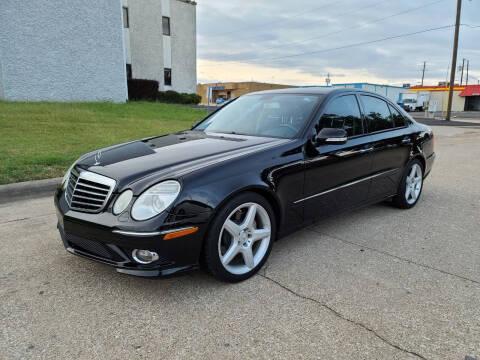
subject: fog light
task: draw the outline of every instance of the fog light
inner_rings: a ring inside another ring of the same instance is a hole
[[[148,264],[155,261],[159,259],[159,257],[157,253],[152,251],[139,249],[134,249],[132,252],[132,256],[135,261],[142,264]]]
[[[126,190],[118,197],[114,205],[113,210],[113,214],[117,215],[121,213],[127,208],[131,201],[133,197],[133,192],[130,190]]]

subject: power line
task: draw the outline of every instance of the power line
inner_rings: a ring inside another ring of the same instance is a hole
[[[302,40],[298,40],[285,43],[275,46],[263,49],[264,52],[281,47],[283,48],[289,46],[297,44],[303,43],[341,33],[345,31],[363,27],[371,24],[380,22],[388,19],[394,17],[398,16],[421,9],[444,1],[446,0],[437,0],[426,4],[412,8],[380,18],[354,26],[345,28],[318,36]],[[342,16],[350,15],[357,12],[376,5],[379,3],[375,3],[366,7],[361,8],[348,13],[343,14]],[[237,55],[242,53],[237,53],[235,54],[231,54],[229,57]],[[223,58],[219,60],[229,60]]]
[[[348,15],[355,13],[359,11],[365,10],[376,6],[380,4],[389,2],[389,0],[381,0],[383,1],[378,1],[366,6],[359,8],[356,10],[349,12],[344,12],[341,14],[342,18]],[[302,27],[305,27],[309,25],[315,24],[319,22],[319,20],[316,20],[312,21],[304,23],[301,24]]]
[[[353,11],[345,13],[342,13],[342,17],[352,14],[356,12],[368,9],[377,6],[382,3],[388,2],[391,0],[380,0],[382,1],[377,1],[369,5],[365,6]],[[295,26],[296,27],[300,26],[305,27],[309,26],[309,25],[318,23],[321,20],[314,20],[314,21],[303,23],[299,25]],[[239,36],[241,40],[256,40],[256,42],[258,38],[258,34],[253,36],[243,37]],[[316,8],[319,9],[324,9],[332,7],[330,6],[325,6],[327,7]],[[281,22],[285,22],[281,20],[273,22],[274,23]],[[336,5],[338,6],[334,6],[334,8],[339,7],[337,3]],[[229,34],[227,33],[222,33],[222,35]],[[272,23],[268,23],[269,25]],[[229,40],[231,39],[227,39],[225,40]],[[267,25],[266,23],[265,26]]]
[[[445,29],[453,27],[455,25],[447,25],[445,26],[431,28],[414,32],[397,35],[379,39],[351,44],[343,46],[328,49],[324,49],[310,52],[306,52],[298,54],[288,55],[271,59],[272,60],[282,59],[299,56],[304,55],[308,55],[326,52],[343,49],[364,45],[366,45],[385,41],[404,37],[413,36],[415,35],[433,31]]]
[[[279,57],[267,58],[260,57],[243,60],[235,61],[227,61],[220,64],[204,65],[207,66],[216,66],[231,63],[249,63],[255,61],[261,60],[268,61],[273,61],[306,55],[310,55],[328,52],[338,50],[349,48],[381,42],[400,38],[412,36],[428,32],[446,29],[454,27],[456,25],[447,25],[439,27],[430,28],[414,32],[391,36],[379,39],[374,40],[355,43],[350,44],[342,46],[324,49],[314,50],[316,51],[305,52],[282,56]]]
[[[302,43],[326,37],[332,35],[341,33],[345,31],[354,29],[359,28],[386,20],[390,18],[405,14],[411,12],[445,1],[446,0],[438,0],[427,4],[412,8],[396,13],[380,18],[354,26],[343,29],[325,34],[320,36],[311,38],[305,40],[290,42],[293,43]]]
[[[266,27],[276,23],[284,22],[296,17],[300,16],[304,14],[309,13],[315,10],[324,9],[325,5],[329,4],[331,5],[333,3],[326,2],[326,3],[319,7],[312,8],[308,10],[306,10],[284,18],[270,22],[264,23],[260,25],[240,28],[239,29],[224,33],[221,34],[223,35],[227,35],[235,33],[254,30],[260,28]],[[326,6],[327,8],[330,6]]]
[[[480,25],[475,25],[465,24],[463,23],[459,25],[464,26],[471,28],[479,28],[480,26]]]

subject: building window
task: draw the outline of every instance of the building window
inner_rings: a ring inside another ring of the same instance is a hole
[[[168,17],[163,16],[162,19],[163,35],[171,36],[170,35],[170,18]]]
[[[126,71],[127,79],[132,79],[132,68],[131,64],[126,64]]]
[[[171,69],[169,68],[165,68],[164,71],[164,85],[167,86],[171,86],[172,84],[172,78]]]
[[[123,24],[124,28],[129,28],[129,16],[128,9],[127,7],[123,7]]]

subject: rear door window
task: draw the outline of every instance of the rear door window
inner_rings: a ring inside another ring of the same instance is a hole
[[[394,127],[394,123],[387,103],[384,101],[376,97],[365,95],[361,95],[362,102],[363,104],[369,132],[373,132],[385,130],[390,129]]]
[[[395,127],[404,127],[406,124],[405,118],[401,115],[399,111],[389,104],[389,107],[391,114],[392,119]]]
[[[363,134],[363,129],[361,116],[358,104],[355,95],[344,95],[336,98],[330,101],[327,105],[320,121],[318,131],[324,128],[336,128],[345,129],[349,137]]]

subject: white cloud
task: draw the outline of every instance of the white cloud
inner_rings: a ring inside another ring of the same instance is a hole
[[[198,37],[198,81],[246,81],[251,80],[299,85],[325,84],[325,75],[330,72],[334,83],[363,81],[398,84],[405,82],[416,83],[420,81],[423,61],[427,61],[426,83],[434,84],[445,79],[448,65],[451,58],[453,29],[441,30],[363,46],[283,59],[271,59],[289,55],[298,54],[332,48],[440,26],[454,24],[456,2],[445,0],[424,8],[380,21],[379,19],[420,6],[431,3],[435,0],[393,2],[389,0],[340,0],[336,2],[303,0],[240,1],[200,0],[197,7]],[[480,61],[480,51],[477,46],[480,28],[474,29],[462,26],[458,58],[469,57],[472,76],[479,77]],[[479,26],[480,1],[464,2],[461,22]],[[247,60],[249,63],[228,62],[228,60],[239,61]]]

